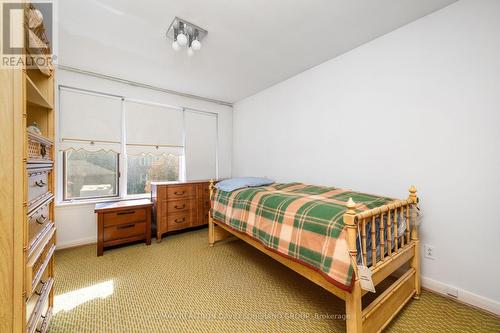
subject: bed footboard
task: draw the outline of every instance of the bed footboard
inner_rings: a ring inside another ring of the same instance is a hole
[[[415,208],[418,201],[416,188],[412,186],[409,190],[410,194],[407,200],[400,200],[360,213],[355,213],[356,203],[350,199],[348,203],[348,209],[344,216],[344,220],[347,230],[347,239],[356,277],[353,290],[346,300],[347,326],[347,332],[377,332],[383,329],[404,305],[413,297],[418,299],[420,294],[420,260],[417,218]],[[358,256],[370,268],[375,286],[409,262],[409,268],[386,290],[381,294],[366,308],[362,310],[361,297],[367,291],[361,290],[357,272]],[[367,243],[372,244],[367,249]]]

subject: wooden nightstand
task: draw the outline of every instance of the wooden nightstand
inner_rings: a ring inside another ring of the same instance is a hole
[[[98,214],[98,236],[97,255],[102,257],[104,247],[128,243],[141,240],[145,240],[147,245],[151,245],[151,210],[154,203],[147,199],[141,200],[131,200],[97,204],[94,212]]]

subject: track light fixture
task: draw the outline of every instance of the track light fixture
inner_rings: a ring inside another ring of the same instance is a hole
[[[195,52],[200,50],[202,46],[201,40],[207,35],[207,31],[189,22],[179,18],[175,17],[167,31],[166,36],[172,40],[172,48],[174,51],[178,51],[182,48],[187,48],[187,56],[193,56]]]

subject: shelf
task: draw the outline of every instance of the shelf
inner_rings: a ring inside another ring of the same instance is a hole
[[[48,146],[53,146],[53,141],[47,138],[42,135],[27,130],[27,132],[28,138],[39,142]]]
[[[43,57],[48,58],[51,56],[47,55],[39,55],[41,54],[32,55],[28,49],[27,54],[28,52],[27,57],[30,57],[30,63],[35,65],[39,72],[48,78],[52,76],[52,74],[53,70],[51,66],[44,66],[40,65],[38,61],[37,60],[36,62],[37,58]]]
[[[44,95],[43,95],[35,84],[28,75],[25,75],[26,79],[27,91],[27,101],[32,104],[43,107],[49,109],[53,109],[53,105],[47,101],[47,100]]]

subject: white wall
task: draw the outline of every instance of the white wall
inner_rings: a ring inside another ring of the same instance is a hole
[[[415,184],[418,188],[425,217],[420,230],[422,243],[435,246],[436,260],[423,259],[423,284],[442,292],[450,285],[459,288],[459,298],[500,314],[500,270],[497,257],[500,252],[500,218],[497,212],[500,180],[500,0],[463,0],[237,103],[234,108],[233,176],[252,175],[272,177],[279,181],[299,181],[344,187],[405,198],[409,185]]]
[[[63,70],[57,70],[57,84],[67,86],[118,95],[133,99],[184,107],[193,108],[218,114],[218,163],[219,177],[231,177],[232,129],[232,108],[230,107],[208,102],[138,87]],[[59,203],[56,207],[57,242],[58,248],[73,246],[95,242],[97,238],[97,231],[94,210],[95,204],[63,204]],[[58,167],[56,173],[58,184],[62,184],[61,177],[61,162],[56,160]]]

